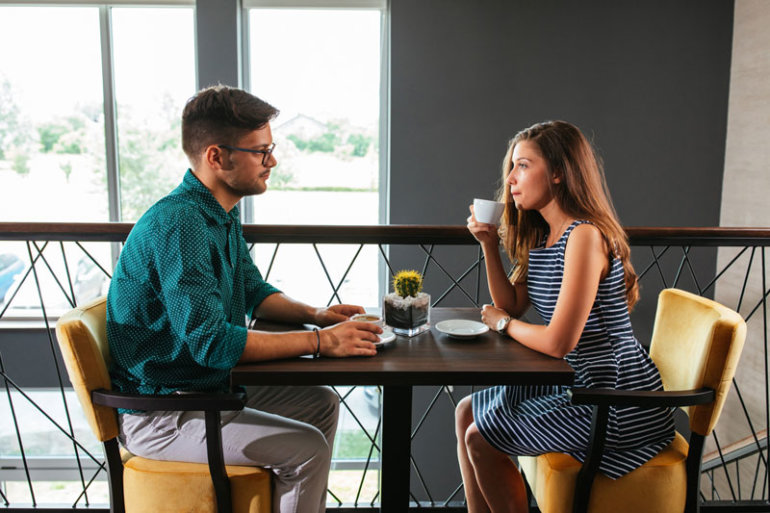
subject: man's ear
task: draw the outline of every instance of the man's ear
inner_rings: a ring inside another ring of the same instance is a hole
[[[209,145],[204,150],[202,156],[202,161],[208,166],[212,168],[227,168],[229,164],[229,158],[224,154],[224,150],[216,145]]]

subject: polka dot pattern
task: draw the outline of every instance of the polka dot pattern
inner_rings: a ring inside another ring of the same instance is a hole
[[[178,391],[227,391],[229,382],[229,371],[237,363],[245,347],[248,318],[263,299],[279,290],[265,282],[250,256],[242,234],[238,206],[227,213],[189,169],[181,185],[150,208],[135,225],[125,243],[112,279],[107,299],[107,334],[113,361],[110,370],[113,386],[122,392],[136,394],[166,394]]]

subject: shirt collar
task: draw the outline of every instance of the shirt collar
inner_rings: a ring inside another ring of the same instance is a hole
[[[199,208],[205,215],[219,224],[225,224],[239,220],[239,209],[237,205],[228,213],[224,209],[210,192],[194,174],[191,169],[188,169],[180,186],[181,191],[194,199]]]

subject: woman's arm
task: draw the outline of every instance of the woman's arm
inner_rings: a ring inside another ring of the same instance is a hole
[[[529,306],[529,300],[525,282],[512,284],[505,273],[497,243],[493,248],[486,248],[482,245],[484,254],[487,279],[491,297],[495,306],[505,311],[510,315],[517,318],[524,314]]]
[[[589,224],[582,224],[573,229],[569,237],[565,253],[565,265],[562,283],[552,319],[548,325],[536,325],[513,319],[506,328],[506,333],[524,345],[551,356],[562,358],[575,348],[583,331],[598,290],[599,283],[609,270],[606,244],[598,228]],[[497,321],[505,315],[497,309],[486,308],[481,317],[489,326],[494,327]]]
[[[470,206],[471,215],[467,220],[467,228],[480,244],[484,255],[487,280],[491,296],[495,306],[504,310],[510,315],[517,317],[523,315],[529,305],[528,297],[525,283],[511,284],[505,272],[500,255],[499,246],[499,239],[496,226],[476,221],[473,210],[473,206]]]

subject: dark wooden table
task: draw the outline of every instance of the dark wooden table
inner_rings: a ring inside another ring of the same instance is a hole
[[[383,409],[380,495],[382,512],[405,512],[409,506],[411,421],[412,399],[411,387],[417,385],[441,385],[572,384],[574,372],[565,361],[543,355],[493,331],[488,332],[474,339],[454,339],[436,330],[435,324],[446,319],[481,319],[477,308],[433,308],[431,312],[431,329],[413,338],[398,337],[394,343],[381,349],[376,356],[338,359],[328,358],[313,359],[297,358],[236,366],[231,372],[233,385],[383,385]],[[257,328],[276,331],[292,329],[286,326],[259,322]]]

